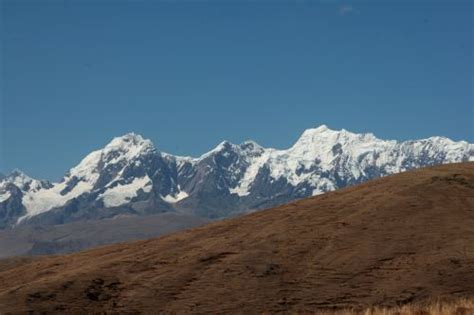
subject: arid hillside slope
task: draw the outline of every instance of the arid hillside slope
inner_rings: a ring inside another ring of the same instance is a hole
[[[230,312],[251,313],[313,310],[336,307],[361,307],[369,305],[393,305],[417,302],[435,298],[451,299],[474,296],[474,162],[429,168],[387,177],[275,208],[156,239],[114,245],[69,255],[28,259],[11,259],[0,261],[0,312],[45,311],[53,312],[98,311],[226,313]]]

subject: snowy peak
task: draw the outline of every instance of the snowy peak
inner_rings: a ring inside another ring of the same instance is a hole
[[[464,141],[454,141],[446,137],[435,136],[424,139],[412,140],[401,142],[394,140],[383,140],[378,138],[372,133],[354,133],[344,129],[338,130],[331,129],[326,125],[322,125],[316,128],[311,128],[304,131],[300,137],[288,151],[302,147],[313,146],[324,147],[333,144],[340,144],[343,146],[364,146],[373,145],[377,146],[383,144],[386,146],[395,146],[400,145],[409,146],[414,145],[418,147],[423,146],[428,146],[435,149],[443,149],[454,150],[459,149],[468,150],[474,145]]]
[[[328,137],[326,136],[337,134],[343,131],[345,130],[343,130],[339,131],[331,129],[326,125],[321,125],[321,126],[314,128],[310,128],[305,130],[297,141],[297,142],[302,141],[314,140],[320,137]]]
[[[0,204],[4,202],[8,202],[13,196],[18,195],[20,199],[21,196],[29,193],[33,193],[45,189],[50,188],[52,185],[47,181],[43,181],[31,178],[23,172],[17,169],[15,169],[8,175],[0,179]],[[2,205],[0,207],[0,217],[1,215]],[[0,226],[2,226],[2,222],[0,222]]]
[[[288,151],[298,151],[302,153],[307,152],[313,152],[315,147],[322,144],[335,143],[339,141],[341,136],[344,132],[342,131],[337,131],[330,129],[326,125],[322,125],[322,126],[305,130],[299,138],[295,143]]]
[[[328,132],[335,132],[335,130],[329,128],[327,125],[323,124],[323,125],[318,126],[320,127],[306,129],[303,133],[301,137],[306,137],[320,134]]]
[[[344,129],[339,130],[335,130],[331,129],[326,125],[322,125],[318,127],[305,130],[300,137],[296,142],[292,148],[302,146],[335,143],[368,142],[380,140],[375,137],[372,133],[363,133],[359,134],[350,132]]]
[[[151,188],[147,172],[150,167],[141,165],[154,160],[159,155],[151,141],[133,133],[129,133],[120,137],[116,137],[102,149],[93,152],[88,155],[76,166],[70,169],[61,182],[40,189],[36,189],[24,194],[22,202],[27,212],[19,221],[48,211],[54,208],[62,207],[72,200],[85,195],[100,197],[105,206],[115,206],[120,200],[124,202],[135,196],[138,190],[149,192]]]
[[[18,186],[19,187],[26,183],[33,181],[33,179],[20,170],[18,169],[14,169],[10,174],[6,176],[4,180],[14,184]]]
[[[133,133],[129,133],[120,137],[116,137],[101,150],[101,159],[106,163],[116,163],[122,161],[130,161],[147,154],[154,153],[157,151],[150,139],[145,139],[141,136],[137,134]]]
[[[120,151],[126,153],[130,156],[135,156],[141,153],[156,150],[153,144],[150,139],[145,139],[140,135],[133,133],[128,133],[120,137],[113,138],[113,140],[105,146],[104,150],[105,152],[116,151]]]
[[[233,150],[236,146],[236,145],[226,140],[224,140],[216,146],[217,147],[210,151],[213,152],[219,152]]]
[[[199,157],[197,160],[203,160],[209,157],[213,156],[217,154],[226,154],[226,152],[233,151],[237,148],[237,146],[226,140],[225,140],[220,143],[213,149]]]
[[[97,178],[100,171],[110,165],[120,163],[126,163],[134,160],[144,155],[157,152],[152,142],[135,133],[128,133],[123,136],[115,138],[102,149],[92,152],[87,156],[75,167],[70,170],[69,175],[71,177],[75,177],[89,181],[93,181]]]
[[[219,155],[228,156],[231,154],[236,154],[246,156],[254,156],[262,154],[266,149],[264,148],[254,141],[248,140],[238,145],[237,145],[225,140],[218,144],[215,148],[208,152],[202,155],[197,161],[202,160],[211,156]]]
[[[71,169],[65,178],[65,182],[72,179],[86,182],[90,187],[94,187],[101,178],[101,185],[104,186],[121,177],[127,168],[134,166],[138,166],[150,156],[160,155],[151,141],[135,133],[128,133],[120,137],[113,138],[103,149],[92,152],[87,156],[75,167]]]
[[[14,169],[11,173],[0,180],[0,187],[4,187],[8,184],[12,184],[19,188],[20,190],[24,191],[37,190],[49,186],[49,182],[40,180],[34,179],[27,175],[19,169]]]

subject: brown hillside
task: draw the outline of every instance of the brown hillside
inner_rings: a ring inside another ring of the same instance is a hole
[[[32,310],[67,313],[78,311],[206,313],[251,313],[291,311],[312,311],[325,308],[376,305],[393,305],[423,301],[434,298],[451,299],[474,296],[474,162],[430,168],[392,176],[261,212],[156,239],[109,246],[70,255],[32,259],[8,259],[0,262],[0,313]]]

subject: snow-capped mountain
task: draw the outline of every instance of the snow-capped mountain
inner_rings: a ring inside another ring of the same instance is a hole
[[[120,215],[142,215],[170,211],[181,211],[212,218],[224,217],[251,210],[269,207],[296,199],[319,194],[374,178],[425,166],[474,160],[474,145],[463,141],[455,142],[443,137],[433,137],[426,139],[402,142],[381,140],[370,134],[355,134],[345,130],[335,131],[324,125],[317,128],[306,130],[291,148],[284,150],[264,148],[251,140],[238,145],[225,141],[212,150],[198,158],[181,157],[161,152],[149,140],[132,133],[114,139],[102,149],[92,152],[68,172],[59,183],[35,180],[18,171],[0,179],[0,227],[30,222],[61,223],[78,220],[108,218]]]
[[[0,176],[0,228],[10,225],[15,224],[18,218],[19,217],[26,214],[26,210],[23,204],[23,196],[39,191],[45,191],[52,188],[52,184],[47,181],[36,180],[28,176],[19,170],[14,170],[7,176]]]

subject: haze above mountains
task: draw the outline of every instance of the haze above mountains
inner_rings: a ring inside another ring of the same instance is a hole
[[[159,151],[151,141],[133,133],[115,138],[102,149],[92,152],[68,172],[58,184],[34,179],[17,170],[0,180],[0,227],[4,228],[27,224],[60,224],[77,221],[174,212],[212,219],[232,216],[285,203],[289,201],[319,194],[379,177],[425,166],[474,160],[474,145],[463,141],[456,142],[444,137],[438,137],[402,142],[378,139],[372,134],[358,134],[343,130],[338,131],[322,126],[305,131],[291,148],[284,150],[265,148],[252,141],[247,141],[239,145],[224,141],[212,150],[197,158],[176,156]]]

